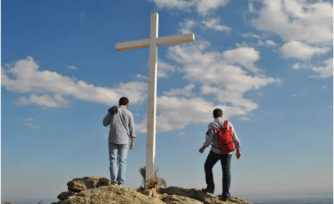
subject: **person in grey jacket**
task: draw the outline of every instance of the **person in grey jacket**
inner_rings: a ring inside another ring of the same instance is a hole
[[[205,172],[205,176],[207,185],[207,189],[202,189],[203,192],[210,193],[214,194],[215,185],[214,185],[212,168],[220,159],[223,173],[223,187],[222,200],[225,201],[229,199],[230,195],[229,190],[231,181],[230,166],[231,162],[232,152],[225,154],[221,153],[218,141],[217,132],[217,128],[219,129],[223,127],[224,121],[222,118],[223,114],[222,110],[217,108],[213,112],[214,121],[209,124],[207,133],[206,134],[206,140],[203,146],[199,150],[200,153],[203,153],[205,148],[207,148],[211,143],[211,150],[207,158],[204,166]],[[240,145],[240,141],[234,128],[232,124],[228,120],[227,127],[228,130],[231,125],[232,129],[232,135],[234,144],[237,151],[236,154],[237,159],[241,158]]]
[[[111,184],[115,184],[124,185],[125,181],[126,164],[127,150],[129,142],[129,137],[131,140],[130,150],[134,149],[135,130],[134,121],[132,113],[127,109],[129,102],[128,98],[122,97],[119,101],[119,107],[114,106],[108,110],[108,113],[103,120],[103,125],[106,126],[110,125],[110,129],[108,141],[109,147],[110,173],[111,180]]]

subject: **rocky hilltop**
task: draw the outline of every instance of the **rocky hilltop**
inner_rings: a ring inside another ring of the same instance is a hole
[[[82,178],[75,178],[67,183],[68,191],[60,193],[57,197],[60,201],[51,204],[166,204],[164,203],[173,204],[239,204],[251,204],[250,202],[233,196],[228,200],[224,202],[219,200],[219,197],[204,193],[200,190],[194,188],[188,189],[173,186],[165,188],[144,190],[143,188],[138,188],[137,190],[131,189],[121,185],[111,185],[109,180],[107,178],[93,177],[86,177]]]

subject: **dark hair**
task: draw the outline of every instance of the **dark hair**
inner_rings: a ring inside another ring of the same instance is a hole
[[[119,100],[119,105],[127,105],[129,103],[129,99],[125,97],[121,97]]]
[[[221,109],[218,108],[214,110],[213,113],[214,118],[221,117],[222,117],[223,113]]]

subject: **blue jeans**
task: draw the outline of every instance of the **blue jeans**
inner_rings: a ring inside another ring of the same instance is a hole
[[[230,187],[231,180],[230,167],[232,155],[226,154],[217,154],[211,151],[210,152],[205,163],[205,174],[207,186],[207,188],[214,189],[215,187],[213,179],[213,175],[212,168],[220,159],[223,173],[222,180],[223,178],[222,184],[223,182],[223,197],[230,197],[229,189]]]
[[[125,183],[126,163],[127,152],[128,144],[124,145],[109,143],[109,154],[110,166],[110,170],[111,184],[123,184]]]

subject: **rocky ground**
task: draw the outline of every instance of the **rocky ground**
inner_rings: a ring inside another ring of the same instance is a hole
[[[251,204],[250,202],[233,196],[228,200],[224,202],[219,200],[219,197],[210,195],[202,192],[202,191],[194,188],[192,189],[188,189],[177,187],[173,187],[145,190],[141,188],[135,190],[119,185],[111,185],[109,180],[105,178],[93,177],[86,177],[82,178],[76,178],[67,183],[68,188],[68,192],[63,192],[56,197],[61,201],[52,204],[166,204],[164,203],[173,204],[239,204]]]

